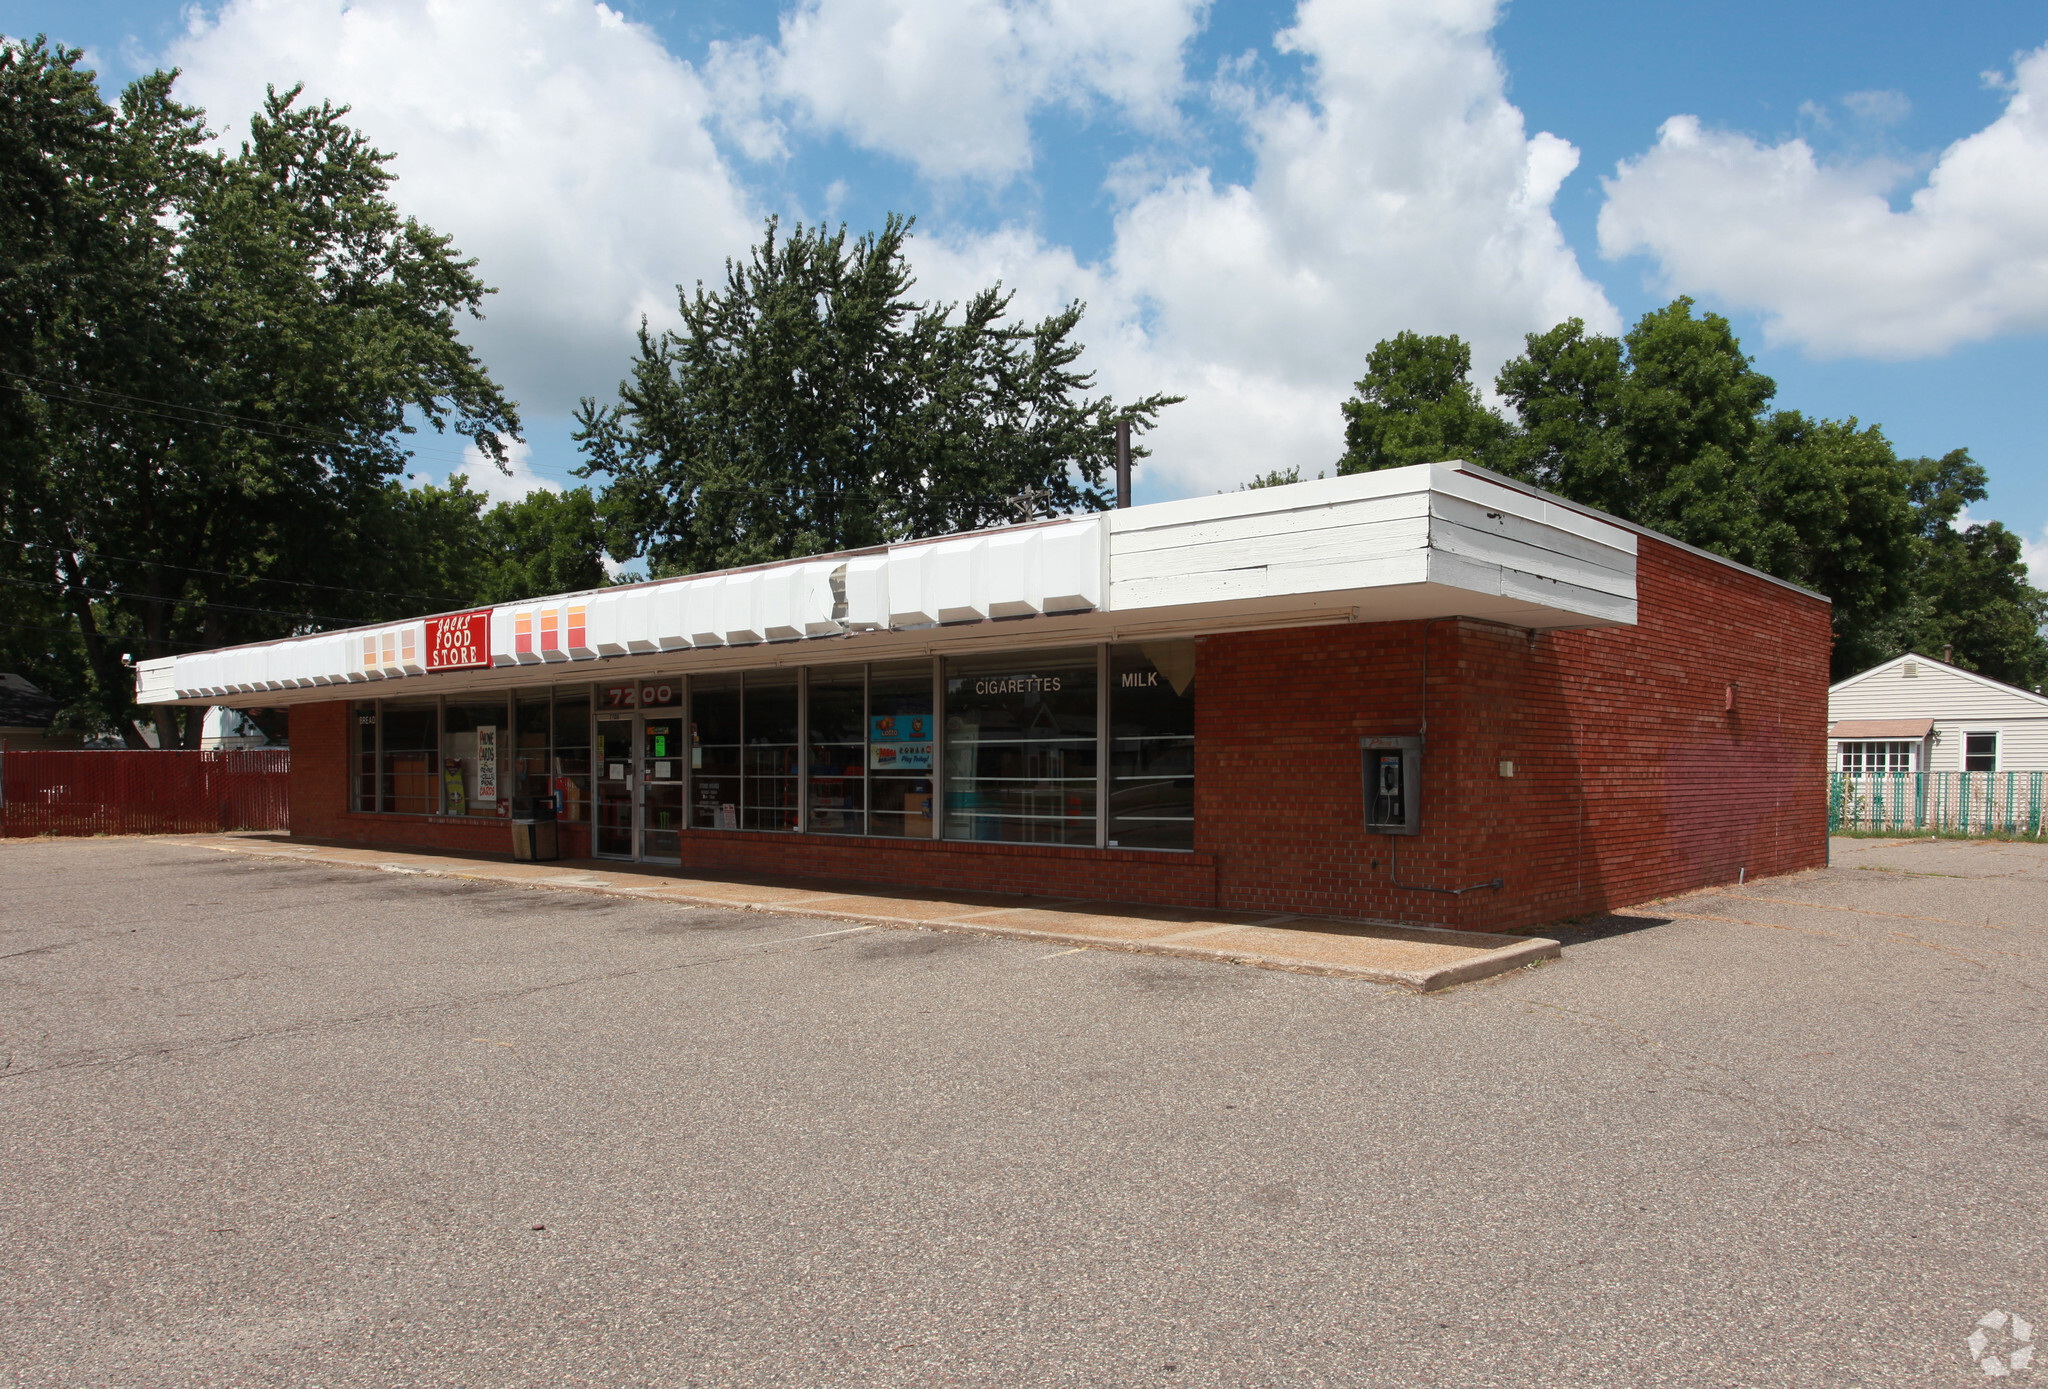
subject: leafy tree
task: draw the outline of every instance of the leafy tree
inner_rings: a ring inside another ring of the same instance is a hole
[[[603,586],[609,581],[603,564],[607,529],[591,490],[585,487],[558,492],[536,490],[517,502],[500,503],[480,516],[478,548],[482,561],[472,601],[494,603]]]
[[[1914,553],[1910,594],[1898,613],[1878,633],[1861,668],[1911,649],[1934,657],[1951,648],[1954,664],[2024,688],[2039,688],[2048,681],[2048,595],[2030,583],[2019,538],[1996,521],[1958,526],[1965,508],[1988,497],[1986,473],[1961,449],[1937,459],[1921,458],[1904,462],[1907,500],[1912,509]]]
[[[1405,331],[1378,344],[1368,356],[1366,375],[1356,383],[1357,397],[1344,403],[1347,448],[1338,465],[1339,475],[1458,458],[1491,467],[1510,434],[1509,424],[1484,404],[1470,380],[1471,347],[1456,336],[1427,336]]]
[[[638,358],[614,408],[585,399],[577,419],[588,472],[609,478],[604,514],[635,554],[645,549],[656,573],[693,572],[981,527],[1013,519],[1019,496],[1034,496],[1036,509],[1056,512],[1107,507],[1101,486],[1117,419],[1142,433],[1175,397],[1156,395],[1125,405],[1091,394],[1092,376],[1074,369],[1083,347],[1071,338],[1085,307],[1077,303],[1033,326],[1006,321],[1012,296],[992,286],[959,305],[915,303],[904,249],[912,224],[893,214],[880,232],[859,237],[799,225],[785,238],[773,217],[747,262],[728,261],[724,287],[681,294],[682,328],[656,335],[642,325]]]
[[[1498,456],[1502,471],[1552,491],[1621,516],[1635,504],[1635,490],[1620,433],[1621,394],[1628,372],[1620,339],[1586,333],[1583,319],[1573,318],[1545,333],[1527,335],[1525,353],[1500,368],[1496,388],[1517,414],[1521,425]]]
[[[106,107],[73,51],[6,43],[0,106],[23,106],[0,154],[0,204],[33,209],[30,217],[0,218],[0,315],[13,329],[1,523],[20,583],[59,595],[86,659],[92,718],[126,727],[133,680],[121,661],[417,610],[435,595],[379,587],[378,571],[397,568],[374,551],[418,504],[392,482],[409,457],[402,440],[421,423],[467,435],[493,461],[519,426],[515,411],[455,332],[457,312],[478,313],[487,290],[445,238],[396,213],[388,198],[388,159],[345,123],[346,110],[271,91],[237,154],[214,153],[201,113],[172,99],[175,74],[151,73]],[[166,746],[177,732],[169,710],[157,714]],[[196,745],[198,720],[185,719],[184,742]]]
[[[1283,470],[1277,469],[1258,475],[1240,486],[1239,491],[1255,490],[1303,482],[1302,471],[1297,465]],[[1319,471],[1316,476],[1316,480],[1320,480],[1327,475]]]

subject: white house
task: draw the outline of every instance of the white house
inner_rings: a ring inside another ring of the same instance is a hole
[[[2048,770],[2048,698],[1915,653],[1909,653],[1836,683],[1829,691],[1828,765],[1831,771],[1853,775],[1931,772],[2032,772]]]

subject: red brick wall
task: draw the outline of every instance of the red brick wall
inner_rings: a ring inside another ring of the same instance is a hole
[[[1197,846],[1216,858],[1219,907],[1388,918],[1481,930],[1517,929],[1737,878],[1792,871],[1825,863],[1824,764],[1829,621],[1827,605],[1645,536],[1639,552],[1639,626],[1541,635],[1463,620],[1224,635],[1201,641],[1198,660]],[[1359,737],[1423,732],[1423,641],[1429,655],[1421,835],[1402,837],[1365,834]],[[1503,886],[1453,896],[1416,888],[1465,888],[1500,878]]]
[[[684,873],[796,876],[955,891],[985,891],[1404,920],[1482,930],[1513,930],[1734,879],[1813,867],[1825,862],[1824,759],[1829,626],[1827,605],[1646,537],[1639,548],[1639,626],[1537,635],[1466,620],[1294,629],[1203,638],[1198,657],[1197,854],[737,833],[683,835]],[[346,812],[348,706],[337,702],[293,711],[293,831],[313,837],[479,853],[509,852],[504,820],[359,815]],[[1359,737],[1422,732],[1425,635],[1428,687],[1421,835],[1401,838],[1364,833]],[[564,855],[588,853],[588,829],[564,826]],[[1490,883],[1503,884],[1456,896],[1420,890]]]

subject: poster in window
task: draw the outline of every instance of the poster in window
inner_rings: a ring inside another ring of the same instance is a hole
[[[869,750],[869,768],[876,770],[928,771],[932,768],[933,745],[933,717],[928,714],[881,714],[870,717]]]
[[[476,728],[477,765],[476,784],[476,800],[481,803],[496,803],[497,797],[498,759],[496,727],[486,725]]]

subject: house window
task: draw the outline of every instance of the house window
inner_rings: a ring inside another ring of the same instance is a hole
[[[1917,743],[1910,741],[1853,741],[1839,744],[1839,771],[1850,776],[1909,774],[1915,771]]]
[[[1965,734],[1963,770],[1967,772],[1995,772],[1997,768],[1998,733],[1994,732],[1971,732]]]

